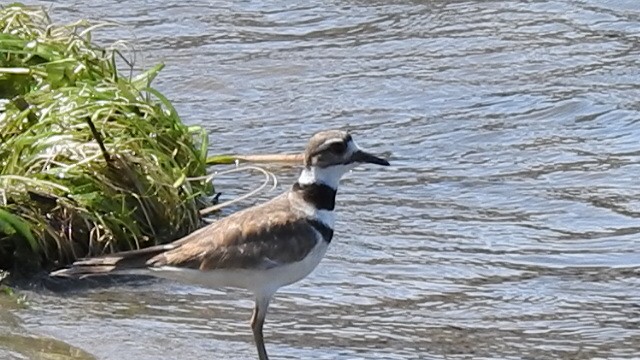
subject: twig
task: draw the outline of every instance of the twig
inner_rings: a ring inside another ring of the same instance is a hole
[[[275,163],[298,164],[302,163],[304,158],[304,154],[272,154],[254,155],[251,154],[247,155],[230,155],[212,156],[207,159],[207,164],[212,165],[233,164],[239,162],[264,163]]]
[[[29,120],[30,124],[35,124],[38,120],[38,119],[35,114],[31,111],[30,110],[30,106],[22,96],[16,96],[16,97],[12,99],[13,104],[21,111],[29,111],[27,114],[27,119]]]
[[[103,156],[107,163],[111,163],[112,159],[106,148],[103,143],[101,135],[99,133],[95,127],[91,119],[87,118],[86,120],[95,139],[97,141],[100,148]]]
[[[236,156],[237,160],[256,163],[300,163],[304,160],[304,154],[265,154],[263,155],[242,155]]]

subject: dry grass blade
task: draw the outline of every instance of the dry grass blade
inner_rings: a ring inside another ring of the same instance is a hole
[[[211,174],[206,176],[188,179],[192,181],[198,181],[205,180],[208,182],[214,178],[220,176],[238,172],[251,171],[251,170],[260,172],[264,175],[265,179],[261,185],[250,191],[238,197],[231,200],[208,207],[200,210],[200,215],[206,215],[219,210],[225,207],[243,200],[255,195],[264,189],[272,182],[273,184],[270,191],[276,188],[278,183],[276,175],[258,166],[245,166]]]

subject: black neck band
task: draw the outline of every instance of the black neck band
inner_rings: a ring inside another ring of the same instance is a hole
[[[329,186],[324,184],[317,184],[315,183],[303,185],[297,182],[293,186],[293,191],[300,193],[302,198],[307,202],[315,206],[319,210],[334,210],[335,206],[335,200],[337,191]]]
[[[313,219],[310,219],[306,221],[308,221],[321,235],[323,239],[326,243],[330,243],[332,239],[334,233],[333,229],[321,222],[321,221]]]

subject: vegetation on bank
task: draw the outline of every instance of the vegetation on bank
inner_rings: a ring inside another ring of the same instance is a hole
[[[129,68],[123,73],[116,68],[117,51],[95,45],[90,36],[96,25],[85,21],[64,25],[52,24],[44,9],[11,5],[0,8],[0,174],[0,269],[25,271],[59,266],[79,257],[143,247],[173,240],[200,226],[200,210],[214,190],[208,181],[189,179],[206,175],[207,135],[201,128],[185,126],[168,100],[149,85],[163,66],[157,66],[131,78]]]

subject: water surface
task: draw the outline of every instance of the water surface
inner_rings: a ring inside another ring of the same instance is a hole
[[[312,132],[332,127],[350,128],[361,145],[391,158],[392,168],[363,167],[348,175],[339,192],[337,234],[325,260],[309,278],[279,292],[267,320],[265,335],[273,359],[632,359],[640,356],[640,7],[637,1],[347,1],[105,1],[63,1],[53,4],[54,19],[88,18],[116,20],[125,26],[100,33],[103,41],[129,38],[138,50],[137,65],[167,64],[155,85],[173,101],[186,123],[203,125],[210,133],[211,153],[298,152]],[[99,359],[256,358],[248,321],[253,301],[242,291],[216,291],[163,281],[144,281],[63,293],[36,291],[28,293],[29,307],[10,310],[16,326],[33,336],[55,339]],[[220,179],[216,184],[226,200],[251,188],[260,178],[247,175]],[[19,359],[35,357],[7,345],[17,343],[0,340],[0,356]],[[296,169],[271,168],[279,175],[281,192],[295,180]],[[225,214],[275,195],[274,191],[226,210]]]

